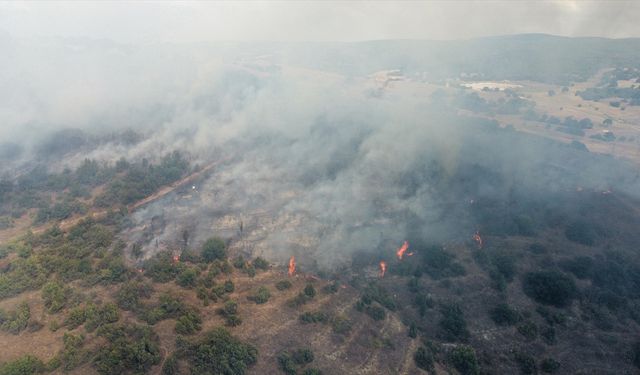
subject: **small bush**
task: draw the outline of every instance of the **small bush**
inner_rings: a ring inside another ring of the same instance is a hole
[[[367,314],[368,315],[373,319],[377,321],[384,320],[386,316],[385,310],[381,307],[377,305],[370,305],[365,308],[366,315]]]
[[[515,358],[516,362],[519,366],[521,373],[525,375],[533,374],[537,374],[537,367],[535,359],[531,356],[525,353],[521,352],[515,352]]]
[[[304,294],[310,298],[314,298],[316,295],[316,291],[312,284],[307,284],[303,291],[304,291]]]
[[[49,313],[55,313],[61,310],[65,305],[67,301],[69,295],[71,291],[70,288],[66,287],[61,283],[56,281],[52,281],[45,284],[42,289],[42,298],[43,298],[45,307]]]
[[[287,305],[294,308],[301,306],[305,304],[311,300],[311,297],[302,292],[301,291],[298,295],[287,302]]]
[[[253,266],[257,269],[266,270],[269,268],[269,263],[264,259],[260,257],[258,257],[252,262]]]
[[[101,306],[97,306],[92,304],[88,306],[85,311],[86,322],[84,328],[89,332],[91,332],[97,328],[108,324],[117,322],[120,318],[120,314],[118,309],[116,305],[112,303],[107,303]]]
[[[529,341],[532,341],[536,339],[538,334],[538,329],[536,324],[530,321],[528,321],[521,324],[517,327],[518,332],[523,336]]]
[[[38,373],[42,372],[45,368],[44,364],[41,360],[36,357],[32,355],[25,355],[12,361],[4,363],[0,365],[0,375],[29,375]]]
[[[434,357],[432,353],[427,348],[420,346],[416,351],[413,357],[417,367],[430,372],[434,370]]]
[[[334,333],[340,334],[344,334],[348,333],[351,329],[352,327],[352,323],[346,318],[342,316],[338,316],[333,319],[332,324],[332,328]]]
[[[547,248],[543,245],[539,243],[533,243],[528,247],[528,251],[532,252],[534,254],[543,254],[547,252]]]
[[[591,225],[584,221],[579,220],[572,223],[566,228],[565,233],[566,238],[574,242],[585,245],[589,246],[593,245],[595,241],[596,233],[594,229]]]
[[[577,292],[577,288],[573,280],[569,277],[557,271],[539,271],[537,272],[530,272],[525,275],[523,282],[523,291],[530,297],[540,303],[561,307],[567,306],[576,296]]]
[[[301,374],[304,375],[323,375],[323,372],[320,370],[316,368],[308,368]]]
[[[258,352],[254,346],[243,342],[232,336],[226,329],[220,328],[216,328],[211,331],[207,332],[202,340],[190,345],[185,352],[185,360],[191,364],[191,374],[211,374],[242,375],[246,373],[249,368],[256,363]]]
[[[496,325],[504,326],[509,325],[513,325],[519,322],[522,318],[521,314],[516,310],[512,308],[506,303],[502,303],[490,310],[489,315]]]
[[[94,365],[99,373],[104,374],[129,373],[145,373],[149,371],[151,367],[159,363],[161,359],[161,353],[157,336],[148,326],[134,325],[108,325],[101,327],[98,331],[98,336],[103,337],[109,342],[100,349],[94,359]]]
[[[183,314],[176,320],[175,331],[176,333],[186,335],[192,334],[196,332],[201,330],[202,319],[197,311],[193,310],[189,310]]]
[[[556,333],[555,328],[551,326],[546,326],[548,327],[544,327],[541,331],[540,334],[546,344],[551,345],[555,344],[556,342]]]
[[[196,283],[199,273],[195,268],[184,268],[178,275],[176,280],[178,285],[185,288],[191,288],[195,287]]]
[[[226,246],[225,241],[218,237],[212,237],[207,240],[203,245],[201,255],[204,261],[208,262],[212,262],[215,260],[224,260],[226,257]]]
[[[254,295],[250,296],[249,299],[253,301],[257,304],[262,304],[266,303],[269,299],[271,295],[269,291],[266,287],[263,286],[258,288]]]
[[[115,296],[118,306],[123,309],[131,311],[140,308],[142,298],[149,298],[153,290],[149,284],[138,281],[130,281],[123,284],[116,294]]]
[[[332,294],[337,293],[340,285],[339,282],[335,281],[327,285],[325,285],[322,289],[322,291],[327,294]]]
[[[277,357],[277,359],[278,365],[281,371],[288,375],[295,375],[297,372],[295,364],[289,352],[284,351],[286,352],[280,353]]]
[[[281,280],[276,283],[276,289],[280,291],[282,291],[291,288],[292,284],[289,280]]]
[[[553,373],[557,371],[560,367],[560,363],[557,361],[551,358],[547,358],[543,360],[542,360],[540,364],[540,368],[542,372],[547,373]]]
[[[302,348],[304,349],[298,349],[293,351],[291,355],[294,362],[299,365],[304,365],[313,362],[314,358],[314,354],[311,350],[307,348]]]
[[[453,349],[449,356],[449,360],[453,365],[460,373],[462,375],[475,375],[479,374],[479,367],[475,352],[473,348],[469,346],[462,345]]]
[[[306,312],[300,315],[299,318],[301,322],[306,323],[327,323],[329,320],[329,316],[327,313],[318,311],[319,312]]]
[[[164,362],[162,369],[162,374],[165,375],[178,375],[179,373],[179,366],[177,357],[174,355],[169,355]]]
[[[457,304],[449,304],[449,305],[445,305],[441,308],[442,318],[439,323],[440,328],[444,339],[454,341],[454,340],[466,342],[470,336],[462,310]]]
[[[14,311],[6,312],[4,310],[0,310],[0,330],[14,334],[14,335],[19,333],[27,327],[31,316],[29,305],[25,302],[23,302],[18,305]]]

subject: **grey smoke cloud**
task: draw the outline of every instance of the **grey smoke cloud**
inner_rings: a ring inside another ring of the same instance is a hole
[[[637,22],[640,11],[640,3],[633,1],[429,1],[385,2],[379,1],[357,2],[327,1],[207,2],[5,2],[0,4],[0,29],[16,36],[52,36],[97,38],[129,43],[224,41],[354,41],[388,39],[461,39],[484,36],[523,33],[546,33],[569,36],[634,37],[640,36],[640,27]]]

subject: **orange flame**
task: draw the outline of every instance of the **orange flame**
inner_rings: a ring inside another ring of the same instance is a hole
[[[289,276],[293,276],[295,272],[295,260],[294,256],[291,256],[290,261],[289,259],[288,274]]]
[[[397,253],[396,253],[399,260],[402,260],[404,254],[407,250],[409,246],[408,241],[404,241],[403,245],[397,250]]]
[[[174,263],[176,263],[180,261],[180,255],[174,255],[173,258]]]
[[[379,264],[380,268],[380,277],[383,278],[385,274],[387,266],[386,267],[386,262],[382,261],[381,260]]]
[[[483,241],[478,231],[477,230],[473,237],[473,239],[477,244],[479,249],[482,249],[483,245]]]

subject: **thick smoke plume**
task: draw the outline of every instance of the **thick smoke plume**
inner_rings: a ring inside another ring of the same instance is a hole
[[[14,149],[5,168],[18,168],[44,157],[41,150],[45,135],[71,128],[98,135],[132,129],[143,136],[134,143],[80,140],[75,150],[58,159],[54,167],[75,166],[87,157],[112,163],[120,158],[156,158],[173,149],[187,152],[194,162],[203,166],[215,163],[208,176],[133,213],[133,226],[122,235],[127,239],[142,244],[148,256],[163,248],[196,247],[213,234],[229,239],[232,250],[284,262],[293,254],[304,265],[331,266],[348,263],[354,253],[396,249],[407,238],[433,242],[469,239],[478,228],[478,219],[472,215],[473,202],[501,201],[505,198],[536,197],[577,189],[639,191],[637,174],[621,163],[540,138],[522,135],[486,120],[459,115],[455,109],[428,94],[416,95],[380,88],[365,75],[332,73],[289,63],[308,59],[290,47],[279,48],[280,55],[269,56],[264,45],[218,46],[155,46],[140,48],[83,41],[24,41],[8,39],[0,41],[0,47],[8,52],[0,61],[3,128],[0,136],[5,148]],[[37,57],[46,53],[46,61]]]

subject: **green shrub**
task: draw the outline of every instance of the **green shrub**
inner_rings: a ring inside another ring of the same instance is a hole
[[[427,310],[434,307],[435,303],[431,297],[423,294],[422,293],[418,293],[413,300],[414,306],[418,308],[418,311],[421,317],[425,316]]]
[[[506,303],[502,303],[490,310],[489,315],[496,325],[504,326],[507,325],[513,325],[519,322],[522,318],[521,314],[516,310],[512,308]]]
[[[339,289],[340,283],[337,281],[335,281],[327,285],[325,285],[322,289],[322,291],[327,294],[332,294],[336,293]]]
[[[301,291],[298,295],[287,302],[287,305],[291,307],[297,307],[301,306],[305,304],[311,300],[311,297],[310,297]]]
[[[320,370],[316,368],[308,368],[301,374],[306,375],[323,375],[323,372]]]
[[[408,337],[412,338],[416,338],[418,333],[417,324],[416,326],[415,322],[411,322],[410,326],[409,324]]]
[[[533,322],[530,321],[526,321],[521,324],[517,327],[517,331],[529,341],[532,341],[536,339],[538,334],[538,330],[537,325]]]
[[[147,373],[151,367],[159,363],[161,359],[161,353],[157,336],[148,326],[134,325],[105,325],[98,330],[98,336],[105,338],[108,343],[98,351],[94,359],[94,365],[97,371],[102,374],[131,373]]]
[[[277,359],[278,365],[281,371],[288,375],[295,375],[297,372],[295,364],[290,354],[286,351],[281,353],[277,356]]]
[[[186,359],[191,365],[191,373],[196,374],[211,374],[242,375],[246,373],[250,366],[256,363],[258,354],[257,349],[251,345],[242,342],[230,335],[229,332],[222,328],[217,328],[206,333],[203,340],[198,342],[190,347]]]
[[[267,270],[269,267],[269,263],[264,259],[260,257],[258,257],[253,261],[253,265],[256,269]]]
[[[43,371],[45,367],[43,362],[35,356],[31,355],[25,355],[17,359],[9,362],[6,362],[0,365],[0,375],[29,375],[39,373]]]
[[[212,237],[207,240],[203,245],[201,255],[204,261],[209,262],[216,260],[224,260],[226,257],[226,246],[225,241],[218,237]]]
[[[30,316],[30,310],[29,306],[26,302],[22,302],[17,306],[15,310],[8,312],[3,311],[5,310],[0,310],[0,330],[14,334],[18,334],[27,327],[29,322]]]
[[[177,318],[175,328],[176,333],[186,335],[192,334],[196,332],[201,330],[202,319],[197,311],[193,310],[188,310]]]
[[[369,284],[365,289],[363,294],[360,300],[364,305],[370,305],[374,301],[391,311],[395,311],[397,307],[395,302],[393,298],[386,289],[376,284]]]
[[[165,375],[179,375],[179,367],[178,360],[176,356],[172,354],[172,355],[168,356],[164,362],[162,369],[162,374]]]
[[[230,280],[226,280],[224,283],[224,292],[226,293],[230,293],[234,292],[235,288],[235,287],[234,283]]]
[[[237,315],[230,315],[225,318],[225,323],[227,326],[234,327],[239,326],[241,323],[242,325],[242,319]]]
[[[313,362],[314,358],[314,355],[311,349],[305,348],[301,348],[303,349],[298,349],[293,351],[291,354],[293,360],[296,364],[300,365],[304,365]]]
[[[238,306],[236,302],[232,300],[228,300],[230,301],[225,302],[224,306],[220,309],[218,309],[218,313],[224,317],[225,317],[227,325],[232,327],[240,325],[242,321],[238,314]]]
[[[370,316],[373,319],[377,321],[384,320],[386,316],[385,310],[381,307],[377,305],[368,305],[370,306],[366,306],[365,310],[366,314]]]
[[[305,295],[309,297],[310,298],[314,298],[316,295],[316,291],[312,284],[307,284],[303,291]]]
[[[145,272],[145,276],[150,277],[153,281],[161,283],[167,282],[173,280],[179,272],[178,265],[174,261],[172,253],[167,251],[163,251],[146,261],[144,265]]]
[[[139,309],[141,306],[141,299],[145,299],[150,297],[153,291],[152,287],[146,283],[138,281],[128,281],[121,286],[115,296],[118,306],[123,309],[128,311]]]
[[[462,310],[457,304],[448,304],[441,307],[442,318],[439,323],[442,335],[444,339],[453,341],[456,340],[465,342],[470,336]]]
[[[557,361],[551,358],[546,358],[541,361],[540,366],[541,371],[545,373],[553,373],[557,371],[560,367],[560,363]]]
[[[464,275],[466,272],[462,265],[455,261],[455,256],[444,249],[436,246],[432,246],[420,251],[422,262],[423,271],[429,275],[433,279],[437,279],[460,276]]]
[[[238,269],[243,269],[246,267],[246,263],[243,256],[242,255],[238,255],[233,261],[233,266]]]
[[[332,321],[332,328],[334,333],[341,334],[346,334],[350,331],[352,327],[352,323],[346,317],[340,316],[336,316]]]
[[[63,337],[63,348],[56,356],[57,361],[64,371],[70,371],[77,367],[88,359],[88,353],[82,350],[82,345],[84,341],[84,336],[80,335],[74,335],[66,332]]]
[[[640,341],[637,341],[633,344],[631,356],[632,354],[632,361],[635,366],[640,369]]]
[[[306,312],[300,315],[299,318],[301,322],[306,323],[327,323],[329,320],[329,315],[324,312],[319,311],[315,312]]]
[[[479,374],[479,367],[475,352],[473,348],[469,346],[462,345],[453,349],[449,355],[449,360],[453,365],[460,373],[462,375],[474,375]]]
[[[149,308],[141,313],[141,319],[152,325],[153,325],[162,320],[176,318],[188,311],[187,307],[180,298],[167,293],[160,295],[159,302],[156,306]]]
[[[257,304],[263,304],[267,302],[271,296],[269,290],[265,287],[263,286],[258,288],[254,295],[253,295],[248,298],[253,301]]]
[[[596,232],[592,225],[582,220],[578,220],[568,225],[565,231],[565,235],[567,239],[574,242],[585,245],[590,246],[594,244],[596,236]]]
[[[434,357],[430,350],[422,346],[415,351],[413,358],[415,363],[417,367],[430,372],[434,371]]]
[[[537,372],[537,368],[535,359],[531,356],[525,353],[521,352],[516,352],[515,357],[516,363],[519,365],[520,371],[523,375],[536,374]]]
[[[288,280],[281,280],[276,283],[276,289],[280,290],[281,291],[291,288],[292,285],[290,281]]]
[[[585,279],[591,277],[594,267],[594,263],[593,258],[585,256],[579,256],[572,259],[568,260],[561,261],[559,264],[562,269],[569,272],[573,273],[578,279]]]
[[[196,283],[199,273],[195,268],[184,268],[178,275],[176,280],[178,285],[185,288],[191,288],[195,287]]]
[[[497,252],[492,256],[492,264],[496,271],[508,282],[512,281],[516,273],[515,259],[514,255],[503,251]]]
[[[556,343],[556,333],[555,328],[551,326],[547,326],[547,327],[542,328],[540,334],[547,345],[552,345]]]
[[[89,332],[90,332],[104,325],[117,322],[120,318],[120,314],[117,306],[113,303],[106,303],[101,306],[97,306],[92,304],[88,305],[85,311],[86,320],[84,328]]]
[[[79,306],[70,310],[68,315],[64,322],[65,326],[72,330],[76,328],[85,323],[86,319],[86,307]]]
[[[534,254],[543,254],[547,252],[547,248],[543,245],[539,243],[532,243],[527,249]]]
[[[577,292],[577,288],[573,280],[569,277],[557,271],[539,271],[537,272],[529,272],[524,276],[523,285],[524,292],[530,297],[540,303],[561,307],[567,306],[576,296]]]

